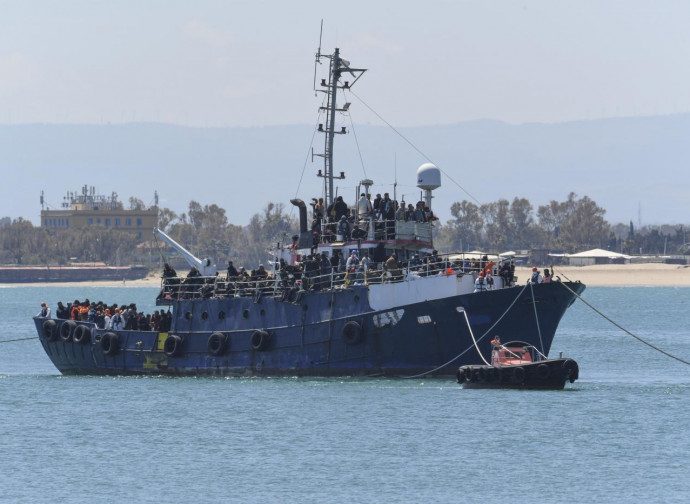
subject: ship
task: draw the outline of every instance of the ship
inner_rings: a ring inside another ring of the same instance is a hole
[[[326,120],[315,128],[324,135],[323,163],[317,174],[323,178],[323,202],[313,199],[310,222],[308,204],[297,198],[290,200],[299,212],[299,232],[270,250],[269,267],[258,272],[220,275],[212,260],[196,257],[160,229],[153,233],[180,253],[192,268],[186,278],[166,269],[156,304],[169,311],[169,323],[154,330],[125,330],[99,326],[87,320],[59,320],[37,316],[34,321],[41,345],[58,370],[65,375],[267,376],[454,377],[458,366],[480,364],[475,349],[488,354],[492,337],[504,334],[537,348],[547,356],[562,316],[586,287],[578,281],[520,284],[510,268],[511,257],[438,253],[433,246],[433,192],[441,187],[441,170],[431,163],[422,164],[416,171],[420,200],[405,218],[392,217],[387,203],[381,203],[376,211],[370,204],[372,180],[364,179],[358,184],[349,207],[334,185],[346,175],[334,171],[334,140],[345,128],[336,130],[335,115],[347,111],[350,104],[337,105],[338,90],[349,90],[367,70],[353,67],[336,49],[330,54],[316,53],[317,62],[328,60],[329,75],[314,87],[325,94],[321,107]],[[493,276],[494,284],[477,289],[477,277]],[[352,226],[339,226],[344,219]]]

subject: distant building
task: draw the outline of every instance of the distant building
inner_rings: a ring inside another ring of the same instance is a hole
[[[113,192],[110,196],[96,195],[94,187],[88,187],[84,185],[80,194],[69,192],[63,199],[62,208],[58,210],[46,209],[41,209],[41,227],[53,229],[79,229],[95,227],[111,228],[136,234],[138,240],[148,239],[151,235],[153,228],[157,226],[158,217],[157,198],[156,194],[156,205],[146,208],[126,210],[118,199],[117,193]],[[43,194],[40,200],[43,206]]]
[[[629,264],[631,260],[631,256],[611,251],[600,249],[594,249],[573,254],[548,254],[553,257],[561,257],[567,260],[568,264],[572,266],[583,266],[599,264]]]

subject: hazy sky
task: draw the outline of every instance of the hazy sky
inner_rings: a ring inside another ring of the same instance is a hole
[[[320,22],[324,22],[322,49],[328,54],[337,46],[353,66],[370,69],[353,90],[394,126],[450,124],[477,119],[494,119],[514,124],[541,122],[552,123],[604,118],[690,113],[690,1],[599,0],[449,1],[433,0],[360,1],[198,0],[0,0],[0,124],[50,123],[111,124],[138,122],[157,122],[191,126],[246,126],[316,124],[319,101],[312,89]],[[504,197],[528,196],[537,204],[566,197],[569,191],[593,196],[617,223],[644,214],[644,223],[687,222],[689,183],[684,159],[671,159],[662,174],[652,159],[641,174],[624,175],[638,181],[653,169],[664,187],[656,192],[632,193],[626,207],[612,208],[605,196],[618,189],[592,191],[587,182],[534,195],[512,194]],[[355,124],[382,124],[366,107],[354,100],[350,113]],[[81,177],[47,184],[57,194],[96,182]],[[0,215],[35,215],[21,209],[10,197]],[[444,166],[459,179],[478,167]],[[261,203],[250,211],[254,214],[274,194],[256,194]],[[22,165],[4,166],[0,152],[0,169],[23,173]],[[158,180],[171,180],[184,174],[161,174]],[[668,200],[666,184],[679,194]],[[168,187],[156,187],[162,195],[172,193]],[[317,77],[327,76],[326,60]],[[410,160],[398,160],[409,171]],[[203,195],[189,194],[204,203]],[[483,189],[469,185],[470,193]],[[235,223],[247,223],[245,215]],[[112,188],[98,187],[105,194]]]
[[[690,1],[555,1],[340,1],[131,0],[0,1],[0,123],[92,123],[152,121],[201,126],[245,126],[315,122],[317,104],[311,91],[320,20],[324,19],[323,49],[330,52],[336,44],[354,65],[371,69],[355,91],[395,125],[441,124],[481,118],[497,119],[513,123],[565,121],[606,117],[690,112],[690,29]],[[353,119],[375,122],[362,108]]]

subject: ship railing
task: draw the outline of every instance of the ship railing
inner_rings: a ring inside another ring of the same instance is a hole
[[[419,277],[441,276],[462,276],[468,274],[476,278],[477,274],[488,266],[483,262],[472,262],[462,259],[462,254],[439,254],[425,257],[423,261],[417,258],[406,261],[398,261],[397,266],[387,269],[385,263],[370,262],[367,267],[361,263],[349,270],[345,267],[330,268],[325,271],[320,270],[277,270],[274,275],[263,279],[256,279],[237,277],[228,278],[219,276],[182,278],[176,277],[163,279],[160,298],[170,301],[180,299],[207,299],[213,297],[229,297],[284,296],[286,291],[303,290],[323,290],[343,288],[351,285],[392,283],[412,280]],[[512,286],[512,280],[498,276],[499,265],[495,264],[491,267],[494,278],[494,289]]]
[[[350,225],[349,234],[340,233],[338,222],[322,222],[320,229],[314,229],[318,234],[318,242],[324,244],[362,240],[373,240],[384,241],[396,239],[405,240],[416,240],[429,243],[432,241],[432,222],[394,219],[390,220],[369,218],[370,219],[358,219],[354,221],[360,229],[359,236],[355,231],[354,224]]]

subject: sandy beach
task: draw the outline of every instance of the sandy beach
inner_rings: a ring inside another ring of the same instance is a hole
[[[580,266],[554,266],[555,274],[563,280],[581,281],[588,286],[603,287],[648,286],[672,286],[676,287],[685,286],[690,286],[690,266],[653,263],[644,263],[640,264],[619,264]],[[531,268],[523,267],[518,267],[515,272],[519,284],[524,284],[531,275]],[[538,269],[543,273],[543,267]]]
[[[563,280],[579,280],[588,286],[605,287],[648,286],[657,286],[690,287],[690,266],[649,263],[642,264],[608,265],[576,266],[554,266],[555,274]],[[54,286],[67,287],[84,285],[88,286],[117,287],[159,287],[161,282],[159,273],[154,273],[143,279],[123,281],[67,282],[57,283],[40,283],[0,284],[0,287],[23,286]],[[518,278],[518,284],[523,285],[531,275],[531,267],[517,267],[515,273]],[[542,274],[544,268],[540,267]]]

